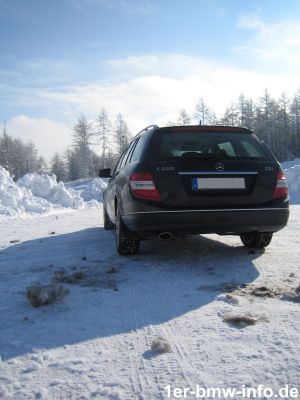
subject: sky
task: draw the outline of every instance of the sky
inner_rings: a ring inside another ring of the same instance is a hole
[[[267,87],[272,97],[279,98],[283,91],[292,98],[300,87],[300,1],[296,0],[53,0],[0,0],[0,122],[2,130],[5,122],[8,134],[26,141],[33,140],[41,154],[49,160],[56,151],[63,152],[71,143],[72,128],[80,116],[84,116],[91,121],[95,121],[102,108],[106,109],[113,121],[118,113],[122,114],[133,135],[148,125],[155,123],[162,126],[175,119],[182,108],[192,114],[196,103],[200,97],[220,116],[231,102],[235,102],[241,93],[256,101]]]

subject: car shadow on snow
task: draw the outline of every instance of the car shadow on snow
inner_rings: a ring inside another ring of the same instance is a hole
[[[252,282],[258,277],[258,272],[253,262],[262,252],[251,254],[241,246],[227,244],[219,240],[200,236],[174,240],[169,242],[151,241],[142,244],[141,254],[128,257],[120,257],[115,253],[114,232],[107,232],[100,228],[92,228],[63,235],[54,235],[12,245],[0,252],[0,305],[1,323],[0,354],[4,360],[31,352],[37,349],[47,350],[68,345],[78,344],[85,341],[125,333],[150,326],[159,325],[213,302],[223,289]],[[62,268],[68,273],[81,270],[88,279],[70,283],[63,283],[71,292],[61,303],[34,308],[26,300],[26,287],[37,282],[44,284],[50,283],[56,271]],[[103,279],[115,281],[115,285],[103,285]]]

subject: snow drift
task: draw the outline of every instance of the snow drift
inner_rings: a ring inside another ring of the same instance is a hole
[[[92,179],[88,178],[90,179],[84,179],[78,180],[71,182],[66,183],[65,186],[66,188],[76,190],[74,191],[80,192],[80,195],[86,203],[90,201],[95,200],[102,203],[103,197],[102,198],[103,191],[107,185],[107,182],[103,179]]]
[[[290,203],[293,204],[300,204],[300,159],[296,159],[292,161],[287,161],[282,163],[287,180],[288,184],[290,199]]]
[[[24,188],[29,189],[34,197],[44,199],[51,203],[59,206],[66,207],[79,208],[83,206],[83,201],[79,194],[71,190],[67,190],[65,186],[62,182],[57,183],[55,174],[51,176],[44,174],[30,173],[21,178],[17,181],[17,185]]]
[[[41,214],[60,209],[79,209],[85,207],[98,206],[102,199],[102,191],[106,184],[104,180],[96,179],[83,180],[66,185],[62,182],[57,182],[55,175],[32,173],[27,174],[16,182],[14,182],[8,171],[0,166],[0,216],[15,216],[29,214]]]

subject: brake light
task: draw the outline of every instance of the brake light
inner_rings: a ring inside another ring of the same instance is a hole
[[[150,173],[135,173],[130,176],[130,185],[132,192],[135,197],[147,200],[160,201],[161,201],[161,198],[159,193],[155,186],[152,176]]]
[[[284,198],[288,196],[288,187],[284,172],[281,170],[280,170],[277,175],[277,183],[275,189],[273,193],[273,199],[282,198]]]

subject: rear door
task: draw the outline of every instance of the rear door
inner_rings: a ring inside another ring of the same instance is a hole
[[[160,193],[164,206],[172,208],[224,208],[263,206],[271,201],[277,178],[278,164],[272,155],[256,137],[248,131],[244,131],[218,127],[205,131],[205,127],[177,127],[175,128],[163,128],[156,132],[151,148],[149,160],[149,167],[154,178],[156,186]]]
[[[108,214],[111,221],[115,223],[115,198],[120,196],[120,188],[125,188],[126,179],[126,175],[124,175],[124,168],[127,164],[132,152],[136,145],[137,139],[133,141],[123,153],[118,161],[111,178],[109,183],[105,191],[105,198],[106,210]]]

